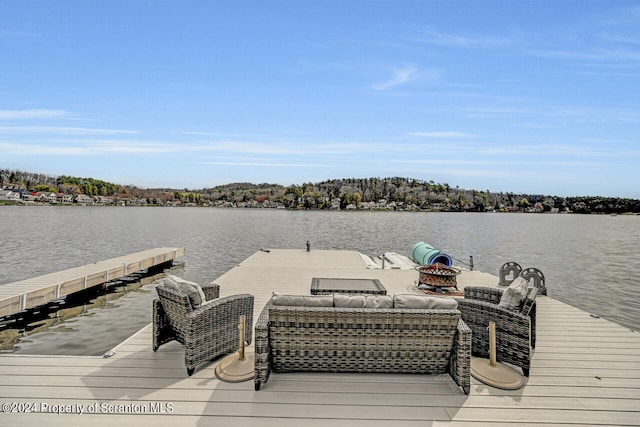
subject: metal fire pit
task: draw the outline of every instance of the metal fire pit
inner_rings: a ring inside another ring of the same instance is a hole
[[[440,263],[436,263],[431,265],[417,267],[419,274],[419,283],[434,287],[457,287],[457,283],[456,276],[462,272],[455,268],[446,266]]]

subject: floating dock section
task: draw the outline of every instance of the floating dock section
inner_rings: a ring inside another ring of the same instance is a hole
[[[0,286],[0,317],[16,314],[22,311],[42,305],[76,292],[93,287],[151,268],[162,265],[170,266],[175,259],[184,256],[185,248],[162,247],[143,251],[58,272]]]

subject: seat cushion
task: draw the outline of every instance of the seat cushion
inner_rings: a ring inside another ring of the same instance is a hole
[[[168,275],[163,281],[164,286],[170,289],[176,290],[182,294],[187,295],[191,304],[194,309],[199,308],[202,304],[206,302],[206,298],[200,285],[196,283],[185,280],[177,276],[172,275]]]

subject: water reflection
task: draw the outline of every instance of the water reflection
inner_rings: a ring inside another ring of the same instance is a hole
[[[144,314],[142,321],[150,322],[151,318],[144,306],[151,307],[150,301],[155,297],[154,287],[156,283],[169,272],[179,273],[183,266],[179,265],[163,273],[142,277],[133,275],[125,280],[111,282],[106,286],[99,286],[43,306],[0,319],[0,351],[27,354],[101,355],[142,327],[137,320],[133,320],[130,312]],[[128,313],[121,319],[112,311],[124,311]],[[104,333],[103,337],[96,337],[97,333]]]

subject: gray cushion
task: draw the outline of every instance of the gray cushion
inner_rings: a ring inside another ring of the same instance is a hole
[[[188,297],[193,308],[199,308],[206,300],[204,293],[201,287],[196,283],[188,281],[173,275],[168,275],[163,281],[163,283],[167,288],[176,290]]]
[[[518,308],[526,297],[528,292],[528,283],[526,279],[522,277],[517,277],[502,294],[501,299],[498,305],[502,307],[507,308],[513,309]]]
[[[334,297],[334,307],[351,308],[393,308],[393,298],[388,295],[371,295],[367,294],[357,295],[335,294]]]
[[[272,304],[280,306],[295,306],[318,307],[333,307],[333,295],[283,295],[274,293],[272,300]]]
[[[417,309],[457,309],[458,305],[457,301],[455,299],[448,297],[434,297],[411,294],[400,294],[398,295],[394,295],[394,308]]]

